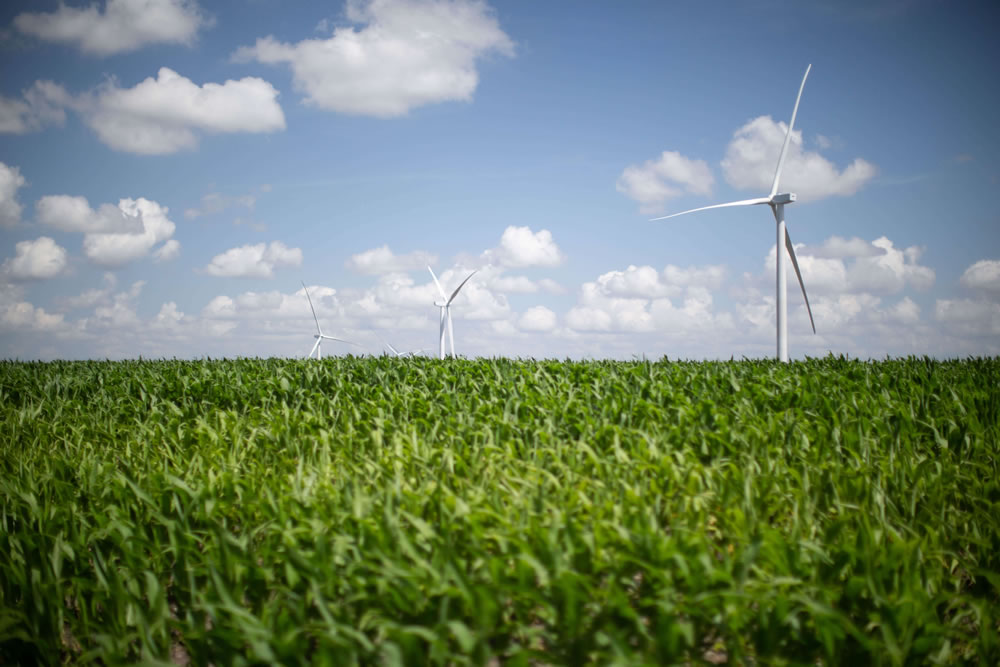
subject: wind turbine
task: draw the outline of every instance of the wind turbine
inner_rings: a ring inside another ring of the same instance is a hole
[[[356,343],[324,334],[319,323],[311,298],[303,281],[302,285],[308,300],[316,324],[317,332],[313,337],[317,340],[307,358],[311,358],[315,352],[317,360],[321,359],[321,344],[323,339],[346,343],[352,345],[357,345]]]
[[[771,209],[777,224],[776,267],[776,300],[777,358],[783,362],[788,362],[787,331],[787,291],[785,267],[785,254],[782,250],[782,244],[786,248],[797,277],[805,301],[814,335],[816,330],[808,299],[791,239],[786,227],[784,212],[784,206],[796,201],[797,197],[795,193],[778,193],[780,178],[803,89],[811,67],[811,63],[807,68],[801,83],[783,144],[769,196],[702,207],[652,219],[652,221],[666,219],[699,211],[725,207],[767,204]]]
[[[452,319],[450,308],[451,304],[466,283],[478,271],[475,270],[459,285],[449,297],[446,294],[432,269],[428,265],[429,270],[441,296],[442,301],[433,303],[440,308],[440,336],[439,343],[440,359],[445,359],[445,327],[447,321],[447,331],[449,336],[451,348],[451,357],[455,357],[455,348]]]
[[[376,334],[382,342],[385,347],[390,351],[394,357],[409,357],[411,358],[424,350],[420,349],[413,351],[401,352],[390,343],[376,331]]]

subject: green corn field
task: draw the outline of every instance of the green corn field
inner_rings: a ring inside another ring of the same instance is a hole
[[[1000,359],[940,361],[915,358],[867,362],[831,357],[786,364],[769,361],[712,362],[448,360],[345,357],[314,361],[268,360],[0,363],[0,664],[60,663],[417,665],[744,664],[997,664],[1000,660]]]

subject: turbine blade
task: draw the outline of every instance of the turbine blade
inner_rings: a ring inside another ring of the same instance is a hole
[[[658,221],[704,210],[727,207],[751,205],[762,204],[767,204],[771,200],[767,197],[760,197],[752,199],[743,200],[713,205],[692,209],[669,215],[651,219],[649,221]]]
[[[348,344],[361,347],[361,345],[357,343],[348,340],[335,337],[323,334],[320,338],[331,340]]]
[[[791,259],[807,308],[814,335],[816,330],[808,298],[797,260],[793,245],[786,227],[785,234],[785,245]]]
[[[385,344],[397,357],[401,356],[401,353],[394,347],[389,343],[386,340]]]
[[[307,356],[307,358],[311,358],[313,355],[317,350],[318,349],[321,342],[321,338],[317,338],[316,342],[310,352]]]
[[[777,192],[779,186],[779,182],[791,134],[792,133],[799,104],[806,80],[811,69],[811,63],[807,67],[801,83],[789,125],[786,134],[780,155],[769,197],[773,197]]]
[[[478,272],[478,270],[474,270],[456,289],[451,296],[447,301],[447,305],[450,305],[459,292],[469,279]]]
[[[442,287],[436,276],[430,266],[427,266],[428,270],[429,270],[442,298],[446,300],[447,296]]]
[[[308,300],[317,328],[318,333],[322,335],[322,331],[311,300],[308,290],[302,281],[302,285]]]

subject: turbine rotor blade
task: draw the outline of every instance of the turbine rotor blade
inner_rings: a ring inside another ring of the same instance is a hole
[[[756,198],[725,203],[696,208],[669,215],[651,219],[649,221],[655,221],[662,220],[700,211],[705,210],[727,207],[766,204],[770,203],[770,197],[760,197]]]
[[[323,334],[321,338],[349,344],[351,345],[360,346],[360,344],[344,339],[339,338]]]
[[[808,298],[797,260],[793,245],[786,226],[785,235],[785,245],[791,259],[791,262],[796,274],[807,308],[813,332],[815,334],[816,330],[812,313]]]
[[[389,343],[386,340],[385,344],[397,357],[402,356],[400,352]]]
[[[311,300],[308,290],[302,281],[302,285],[308,300],[317,328],[318,333],[322,335],[322,331]]]
[[[322,339],[318,337],[317,336],[317,340],[309,354],[308,353],[307,358],[311,358],[316,352],[320,345]]]
[[[447,300],[447,296],[436,276],[430,266],[427,266],[428,269],[432,276],[432,277],[443,300]]]
[[[769,197],[773,197],[777,192],[779,186],[779,182],[791,135],[794,125],[801,97],[807,77],[811,69],[811,64],[809,64],[802,79],[793,111],[790,122],[787,129],[786,134],[780,155]]]
[[[465,284],[467,283],[470,278],[478,272],[478,270],[474,270],[455,290],[447,301],[446,305],[450,305],[451,303]]]

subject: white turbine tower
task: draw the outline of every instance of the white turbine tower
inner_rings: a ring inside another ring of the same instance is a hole
[[[356,343],[324,334],[322,330],[307,288],[302,281],[302,285],[308,300],[316,324],[317,332],[313,337],[317,340],[307,358],[311,358],[315,352],[317,360],[321,359],[321,344],[323,339],[346,343],[352,345],[357,345]]]
[[[779,158],[769,196],[702,207],[652,219],[661,220],[699,211],[717,208],[766,204],[770,206],[777,224],[776,267],[776,298],[777,358],[783,362],[788,362],[787,329],[787,293],[785,261],[785,254],[782,250],[782,244],[787,250],[805,300],[814,335],[816,330],[808,299],[791,239],[786,227],[784,213],[784,205],[796,202],[797,196],[793,193],[778,193],[779,182],[804,85],[811,69],[811,63],[807,68],[801,84]]]
[[[441,296],[442,301],[433,303],[440,308],[440,336],[439,343],[440,359],[445,359],[445,327],[447,322],[447,330],[450,341],[451,351],[451,357],[456,357],[452,319],[450,308],[453,301],[466,283],[477,271],[473,271],[454,291],[449,298],[446,294],[432,269],[428,265],[429,270]]]

